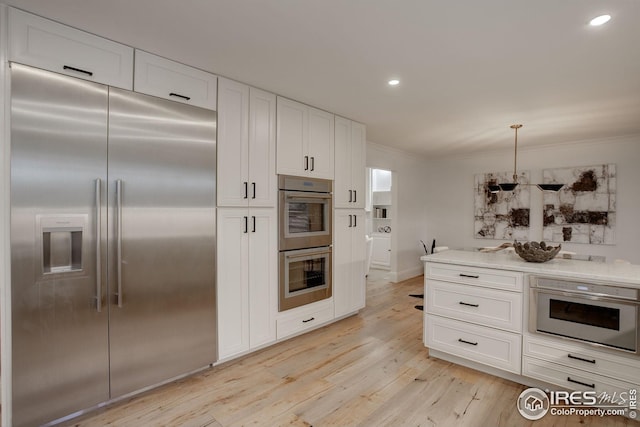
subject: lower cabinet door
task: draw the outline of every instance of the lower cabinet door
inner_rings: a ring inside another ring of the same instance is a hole
[[[519,374],[521,373],[521,335],[455,320],[427,314],[425,326],[426,343],[427,347],[500,369]]]

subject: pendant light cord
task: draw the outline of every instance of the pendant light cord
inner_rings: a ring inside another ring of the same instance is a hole
[[[517,173],[517,141],[518,129],[523,126],[521,125],[523,124],[515,124],[513,125],[509,126],[515,130],[515,138],[514,159],[514,170],[513,179],[514,183],[517,183],[518,176]]]

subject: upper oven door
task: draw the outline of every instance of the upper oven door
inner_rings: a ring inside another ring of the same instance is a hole
[[[329,246],[332,242],[332,193],[316,193],[296,191],[280,191],[279,193],[280,221],[280,227],[279,250],[288,250],[324,246]]]
[[[532,288],[532,301],[536,306],[530,307],[536,315],[535,324],[535,332],[547,333],[607,346],[636,353],[638,352],[638,307],[636,302],[615,300],[604,297],[574,294],[566,292]]]

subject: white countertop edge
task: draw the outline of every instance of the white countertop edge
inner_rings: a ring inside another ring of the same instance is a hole
[[[602,282],[609,282],[640,289],[640,265],[628,264],[604,263],[556,258],[544,263],[532,263],[524,261],[516,253],[490,253],[456,250],[449,250],[439,253],[422,256],[420,261],[448,264],[453,264],[472,267],[490,268],[561,277],[596,280]]]

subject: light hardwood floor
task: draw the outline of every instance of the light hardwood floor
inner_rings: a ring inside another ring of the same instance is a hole
[[[162,387],[73,420],[67,425],[88,426],[419,426],[639,426],[636,422],[620,417],[545,416],[541,421],[531,422],[521,417],[516,408],[516,397],[527,387],[436,359],[431,359],[422,343],[422,312],[413,308],[422,301],[407,295],[422,292],[422,276],[395,285],[379,279],[368,281],[367,307],[359,314],[323,328],[278,344],[243,358]]]

